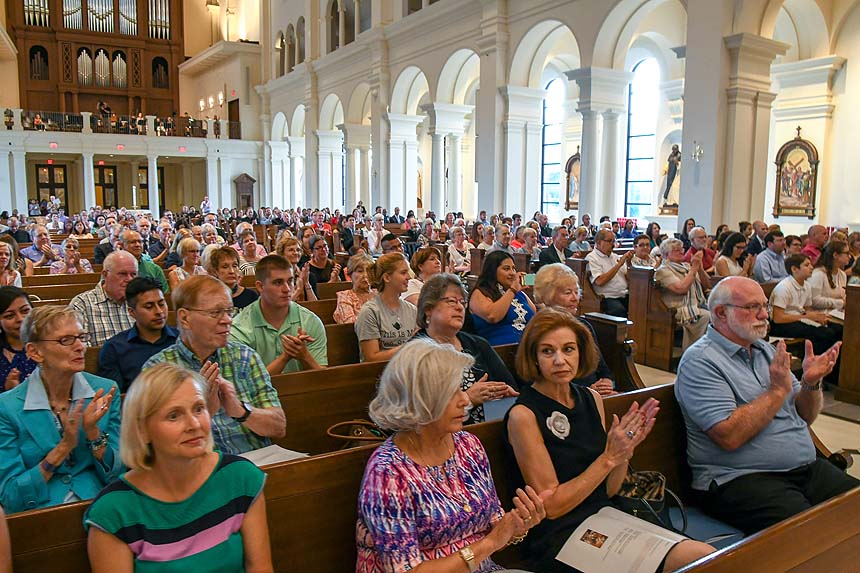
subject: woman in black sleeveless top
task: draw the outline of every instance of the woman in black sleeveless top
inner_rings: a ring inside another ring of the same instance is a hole
[[[653,427],[658,408],[657,400],[650,399],[640,407],[636,402],[620,420],[614,414],[610,430],[606,432],[602,399],[596,391],[573,383],[574,379],[593,371],[597,363],[596,345],[587,328],[568,313],[544,308],[533,318],[523,334],[516,361],[519,376],[534,383],[521,388],[518,400],[506,418],[506,441],[520,471],[518,486],[528,484],[541,493],[549,489],[553,493],[544,499],[548,517],[533,529],[528,539],[536,570],[548,573],[568,573],[576,570],[554,559],[571,533],[588,517],[611,503],[611,497],[617,493],[627,472],[628,460]],[[665,559],[665,570],[674,570],[713,551],[712,546],[688,539],[672,547]]]

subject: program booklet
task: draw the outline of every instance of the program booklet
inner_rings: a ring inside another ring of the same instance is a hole
[[[674,545],[688,538],[630,515],[612,507],[605,507],[597,513],[586,519],[573,533],[562,548],[556,559],[576,569],[590,573],[653,573]]]

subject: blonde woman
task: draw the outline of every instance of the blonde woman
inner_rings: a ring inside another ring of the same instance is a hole
[[[15,267],[15,251],[11,245],[5,242],[0,242],[0,286],[9,286],[22,287],[22,282],[21,275]]]
[[[459,275],[464,275],[470,273],[471,263],[471,256],[470,252],[473,247],[467,240],[466,233],[462,226],[453,226],[450,231],[452,240],[448,250],[447,248],[449,270]]]
[[[12,255],[13,267],[22,277],[33,276],[34,272],[34,266],[32,261],[21,254],[17,241],[10,234],[0,234],[0,243],[4,243],[10,246],[12,250]]]
[[[603,357],[599,347],[596,343],[596,335],[592,326],[588,322],[578,318],[579,289],[578,278],[572,269],[563,263],[555,263],[541,267],[535,278],[534,293],[538,308],[552,308],[565,311],[574,317],[588,329],[591,335],[591,343],[596,351],[598,360],[596,370],[574,379],[574,383],[592,388],[602,396],[609,396],[617,393],[614,389],[613,375]]]
[[[363,305],[355,323],[355,328],[359,342],[362,361],[371,361],[388,360],[395,355],[400,346],[410,339],[416,327],[416,307],[399,297],[407,291],[410,278],[410,269],[405,257],[399,253],[390,253],[380,257],[370,269],[370,284],[379,292],[375,297]]]
[[[298,266],[303,254],[302,243],[286,231],[276,245],[275,252],[286,259],[290,263],[295,281],[295,286],[293,290],[293,301],[297,302],[318,300],[310,281],[310,263],[306,262],[302,267]]]
[[[195,238],[186,238],[180,241],[177,251],[182,259],[182,265],[174,267],[167,276],[171,292],[179,285],[179,283],[188,278],[189,276],[207,274],[206,270],[201,265],[201,245]]]
[[[269,573],[273,571],[263,489],[266,475],[251,462],[241,457],[213,451],[211,420],[206,401],[207,385],[200,374],[171,363],[161,363],[143,372],[132,385],[124,401],[121,440],[122,460],[130,470],[101,492],[87,511],[84,520],[88,533],[88,553],[93,573],[129,573],[136,570],[159,571],[192,570],[199,573],[222,571],[244,571],[250,573]],[[167,552],[165,538],[170,540]]]
[[[352,289],[336,292],[337,305],[333,315],[334,321],[338,324],[355,323],[362,307],[377,294],[375,289],[371,288],[369,274],[369,270],[374,264],[373,258],[367,255],[357,255],[350,258],[347,264],[347,268],[352,284]]]

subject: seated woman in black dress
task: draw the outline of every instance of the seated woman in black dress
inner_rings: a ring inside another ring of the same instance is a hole
[[[518,395],[514,378],[496,352],[485,339],[462,331],[466,309],[467,299],[464,287],[456,274],[441,273],[433,276],[425,282],[419,294],[416,320],[419,330],[415,337],[428,337],[441,344],[451,344],[459,351],[472,356],[475,361],[471,367],[464,369],[461,388],[468,396],[470,401],[467,424],[485,421],[483,406],[485,402]]]
[[[546,573],[568,573],[576,570],[554,559],[567,539],[585,519],[611,503],[611,498],[619,491],[635,449],[651,431],[659,408],[656,400],[650,399],[641,406],[635,402],[621,419],[614,414],[608,432],[602,402],[597,391],[572,383],[573,379],[594,370],[597,360],[594,342],[588,330],[569,313],[545,308],[531,320],[524,333],[517,354],[517,370],[520,378],[534,382],[521,388],[521,394],[506,419],[506,439],[516,459],[521,474],[520,481],[539,491],[551,490],[552,494],[544,498],[548,518],[536,527],[528,539],[536,570]],[[713,547],[697,541],[685,540],[672,547],[664,559],[663,570],[673,571],[713,551]]]

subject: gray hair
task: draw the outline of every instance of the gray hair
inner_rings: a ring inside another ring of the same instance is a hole
[[[707,305],[712,318],[715,317],[714,309],[719,306],[730,304],[734,301],[734,293],[732,287],[733,283],[738,281],[732,281],[731,279],[736,277],[726,277],[718,282],[712,289],[709,295]]]
[[[469,355],[459,352],[451,345],[441,345],[428,338],[418,338],[403,345],[385,367],[378,385],[377,393],[369,406],[369,417],[382,428],[397,431],[419,431],[441,417],[452,397],[461,387],[463,371],[474,364],[474,359]]]
[[[662,241],[660,245],[660,250],[661,256],[664,261],[668,260],[668,256],[672,249],[679,245],[683,247],[683,243],[679,239],[673,238],[667,238]]]
[[[505,224],[497,224],[495,228],[496,233],[498,234],[500,233],[502,229],[506,229],[510,232],[510,228],[509,225]]]
[[[220,246],[217,242],[212,244],[209,244],[204,247],[201,254],[200,265],[205,269],[209,269],[209,265],[211,254],[216,250],[220,248]]]
[[[35,224],[31,229],[29,233],[30,234],[31,242],[35,243],[35,241],[36,237],[39,232],[39,229],[43,229],[47,231],[47,227],[45,225],[39,224]]]
[[[693,233],[697,231],[701,231],[705,236],[707,239],[707,233],[705,230],[702,226],[696,226],[692,228],[688,234],[688,237],[693,235]]]
[[[461,281],[457,275],[446,273],[440,273],[428,279],[424,284],[420,292],[417,307],[417,314],[416,323],[421,328],[427,328],[427,319],[426,312],[436,306],[444,296],[449,287],[457,287],[461,292],[464,299],[466,298],[466,292]]]
[[[453,240],[453,237],[456,232],[460,232],[464,234],[464,236],[466,236],[466,232],[463,226],[459,225],[453,225],[449,230],[449,235]]]
[[[53,331],[59,322],[66,320],[76,320],[82,327],[86,324],[80,313],[69,306],[51,305],[46,305],[39,307],[33,308],[29,314],[24,318],[21,327],[20,335],[21,341],[25,344],[36,342],[42,339],[43,336],[48,335]]]
[[[572,269],[563,263],[552,263],[554,264],[545,265],[540,268],[535,277],[534,290],[535,301],[545,305],[550,305],[558,290],[568,284],[573,284],[577,289],[577,294],[579,287],[578,278]]]
[[[80,244],[77,238],[73,237],[67,237],[66,239],[62,241],[61,246],[61,250],[64,251],[67,244],[70,243],[74,244],[76,248],[80,248]]]

